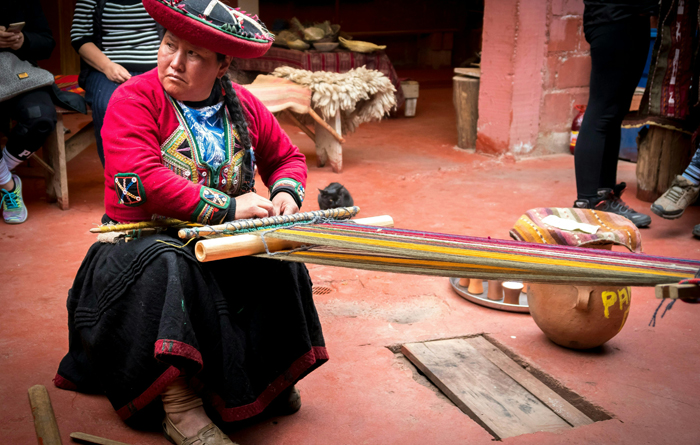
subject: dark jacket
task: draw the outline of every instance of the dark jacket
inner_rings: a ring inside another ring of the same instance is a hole
[[[6,48],[0,49],[0,51],[11,51],[19,58],[36,65],[36,61],[49,58],[55,46],[55,42],[50,28],[42,10],[41,5],[39,0],[2,0],[0,3],[0,25],[7,27],[9,24],[19,22],[26,22],[22,31],[24,35],[24,42],[22,46],[19,50],[11,50]]]

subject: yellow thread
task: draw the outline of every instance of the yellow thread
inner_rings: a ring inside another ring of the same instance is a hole
[[[195,239],[196,238],[191,238],[191,239],[187,241],[184,245],[180,246],[161,240],[155,240],[158,242],[180,249],[186,247],[189,243]]]
[[[454,255],[505,260],[526,263],[546,265],[556,265],[573,267],[596,270],[611,270],[623,272],[638,273],[649,275],[670,276],[684,278],[692,278],[693,274],[686,274],[667,272],[660,272],[642,269],[609,265],[594,265],[568,260],[560,260],[556,261],[531,257],[524,257],[523,255],[505,254],[494,252],[484,252],[465,249],[427,246],[418,244],[413,244],[405,242],[373,240],[363,239],[360,241],[355,237],[325,234],[316,234],[304,231],[303,235],[314,238],[321,238],[349,242],[355,244],[363,244],[371,246],[390,247],[403,249],[408,248],[415,250],[433,253],[453,254]],[[293,230],[287,229],[279,229],[278,233],[297,234]]]

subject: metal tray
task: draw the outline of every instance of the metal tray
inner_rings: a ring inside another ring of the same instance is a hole
[[[524,313],[530,313],[527,298],[527,293],[521,292],[518,305],[504,303],[503,300],[490,300],[487,298],[488,292],[488,281],[484,280],[483,285],[484,291],[482,295],[477,295],[469,293],[466,288],[459,285],[459,278],[449,278],[450,284],[457,294],[469,301],[476,304],[494,309],[511,312]]]

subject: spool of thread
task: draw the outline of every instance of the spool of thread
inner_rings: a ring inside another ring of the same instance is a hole
[[[477,279],[470,279],[469,281],[468,292],[475,295],[478,295],[483,293],[483,280]]]
[[[459,281],[459,286],[464,287],[468,287],[469,285],[470,279],[468,278],[460,278]]]
[[[502,285],[504,294],[504,298],[503,302],[507,304],[519,305],[520,295],[523,288],[523,284],[519,282],[503,282]]]
[[[489,280],[488,285],[487,298],[490,300],[499,301],[503,299],[503,291],[502,282],[495,280]]]

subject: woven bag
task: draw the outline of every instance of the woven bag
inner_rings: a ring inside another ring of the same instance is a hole
[[[0,80],[0,102],[5,101],[28,91],[50,85],[54,83],[54,77],[50,72],[34,66],[30,63],[20,59],[12,53],[3,50],[0,54]]]

